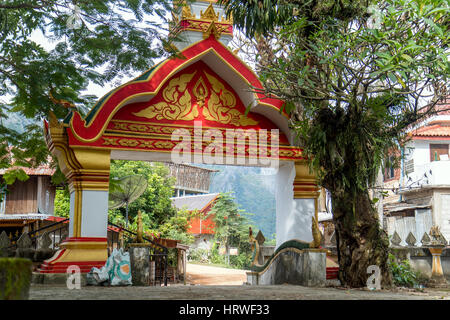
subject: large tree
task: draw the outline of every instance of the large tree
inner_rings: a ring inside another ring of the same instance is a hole
[[[20,166],[34,166],[47,160],[48,153],[42,134],[42,119],[47,117],[52,110],[60,120],[75,108],[84,114],[98,97],[85,92],[90,83],[102,86],[145,70],[153,65],[153,58],[160,58],[166,54],[163,48],[167,33],[163,31],[168,10],[168,1],[140,0],[95,0],[1,0],[0,5],[0,168],[10,168],[12,159]],[[8,117],[21,120],[26,126],[21,126],[8,121]]]
[[[285,108],[291,115],[291,125],[298,134],[300,144],[311,161],[311,169],[316,172],[319,183],[331,192],[333,203],[333,217],[337,234],[340,270],[339,278],[343,284],[355,287],[366,286],[368,265],[377,265],[381,268],[382,285],[389,286],[392,282],[387,262],[389,241],[386,234],[380,227],[376,210],[369,194],[388,150],[406,139],[404,132],[412,124],[434,113],[441,99],[448,93],[449,57],[449,13],[448,0],[386,0],[382,1],[334,0],[321,1],[247,0],[224,0],[228,13],[232,13],[236,26],[244,30],[248,36],[259,39],[262,61],[258,67],[267,95],[276,95],[286,101]]]

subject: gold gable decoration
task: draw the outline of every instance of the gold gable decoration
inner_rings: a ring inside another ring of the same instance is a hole
[[[164,89],[163,94],[164,101],[152,105],[140,111],[133,114],[137,116],[151,119],[155,118],[159,120],[165,119],[170,120],[194,120],[198,115],[198,110],[196,105],[192,105],[191,100],[191,96],[186,88],[188,83],[189,83],[196,72],[196,71],[190,74],[184,74],[171,80],[166,88]]]
[[[203,108],[202,113],[205,119],[223,124],[229,124],[238,127],[256,125],[257,121],[248,117],[236,108],[237,99],[233,93],[225,88],[224,84],[216,78],[204,71],[204,73],[211,86],[209,90],[204,79],[201,75],[191,89],[197,103],[193,103],[191,95],[187,88],[197,70],[190,74],[183,74],[172,79],[163,91],[162,95],[163,101],[151,105],[138,112],[134,112],[133,115],[150,119],[163,120],[183,120],[187,121],[196,119],[199,115],[198,107]]]
[[[235,108],[236,104],[236,99],[234,95],[224,87],[224,85],[216,78],[205,72],[208,79],[212,86],[212,91],[206,108],[203,109],[203,114],[207,120],[215,121],[224,124],[231,124],[237,126],[245,126],[256,125],[258,122],[248,117]]]
[[[204,39],[208,38],[212,33],[217,40],[221,38],[220,37],[223,31],[226,30],[226,27],[216,25],[213,21],[206,29],[203,33],[203,37]]]

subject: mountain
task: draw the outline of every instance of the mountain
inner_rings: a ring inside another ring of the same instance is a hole
[[[276,215],[275,188],[275,176],[273,171],[267,168],[211,165],[201,165],[211,169],[220,170],[211,178],[210,193],[223,192],[233,192],[236,201],[240,206],[240,208],[252,214],[248,217],[255,228],[261,230],[267,240],[274,238]]]
[[[2,118],[1,120],[3,125],[8,128],[16,131],[20,133],[24,133],[26,130],[26,126],[32,124],[36,123],[36,121],[32,119],[28,119],[23,116],[19,115],[18,113],[10,112],[6,114],[8,114],[8,118]]]

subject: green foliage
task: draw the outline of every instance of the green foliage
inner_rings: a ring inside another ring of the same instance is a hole
[[[261,67],[261,76],[267,94],[274,94],[286,101],[285,109],[294,116],[294,125],[306,155],[313,159],[312,164],[323,184],[332,191],[347,188],[350,193],[365,190],[372,184],[388,149],[405,140],[403,129],[434,112],[434,104],[449,91],[449,51],[450,33],[445,18],[449,11],[448,2],[443,0],[409,1],[400,0],[370,1],[322,1],[318,2],[302,1],[289,2],[279,1],[236,1],[226,1],[227,10],[232,11],[236,26],[245,27],[251,36],[258,34],[261,27],[269,33],[273,59]],[[377,4],[377,26],[370,24],[371,13],[366,7],[371,4]],[[276,10],[284,10],[286,5],[296,12],[288,20]],[[417,112],[426,98],[431,103],[421,112]],[[428,99],[430,94],[436,94],[433,100]]]
[[[389,253],[389,261],[388,261],[391,272],[392,272],[394,284],[398,286],[416,287],[420,284],[419,280],[420,278],[418,273],[413,271],[409,263],[409,260],[405,260],[398,262],[395,256]]]
[[[358,1],[346,0],[336,1],[332,0],[320,1],[312,1],[304,0],[294,1],[272,0],[220,0],[219,3],[225,5],[227,15],[232,14],[236,26],[246,31],[247,36],[252,36],[256,34],[267,34],[276,30],[276,27],[295,22],[297,17],[301,14],[315,21],[328,17],[342,19],[347,19],[363,13],[367,7],[367,1]]]
[[[146,191],[135,201],[129,205],[129,221],[131,224],[137,215],[138,209],[143,213],[144,225],[148,222],[148,228],[153,229],[157,228],[161,225],[168,219],[176,214],[176,210],[172,206],[170,198],[173,194],[173,190],[174,178],[169,177],[169,171],[167,167],[160,163],[155,163],[132,161],[117,160],[111,162],[111,168],[110,179],[113,184],[114,180],[128,175],[139,174],[148,178],[148,186]],[[109,211],[118,211],[112,215],[118,219],[118,212],[125,217],[125,207]]]
[[[32,276],[32,261],[28,259],[18,258],[0,258],[0,300],[23,300],[28,299],[29,290]]]
[[[256,214],[248,214],[247,217],[251,225],[253,230],[261,230],[266,238],[268,242],[275,232],[276,211],[275,192],[275,175],[264,174],[261,168],[249,167],[208,165],[207,168],[219,170],[211,179],[210,192],[215,193],[221,193],[233,190],[235,198],[235,202],[244,210]]]
[[[114,1],[110,0],[91,1],[25,0],[0,2],[0,84],[0,142],[0,168],[9,168],[14,160],[16,165],[31,167],[47,161],[48,151],[43,138],[42,121],[52,110],[60,120],[67,116],[68,110],[50,99],[49,92],[57,99],[62,99],[73,103],[82,114],[86,113],[98,98],[84,93],[89,84],[103,85],[146,70],[154,64],[153,59],[168,55],[163,48],[165,42],[161,38],[163,27],[156,20],[166,24],[166,14],[170,10],[169,1],[137,0]],[[81,19],[80,28],[73,28],[69,22],[74,16]],[[10,151],[13,157],[5,157]],[[49,43],[41,43],[43,38]]]
[[[69,193],[67,189],[57,189],[55,194],[54,211],[55,216],[69,218],[70,212],[70,197]]]
[[[195,214],[195,212],[191,212],[187,210],[181,209],[177,213],[166,220],[163,224],[158,227],[157,231],[161,238],[167,238],[175,240],[180,240],[184,244],[190,244],[194,241],[194,237],[190,234],[187,231],[190,225],[189,221]]]
[[[216,242],[210,250],[199,248],[189,250],[187,257],[189,261],[201,263],[205,263],[209,264],[228,268],[241,269],[249,269],[251,261],[251,255],[247,249],[240,253],[236,256],[230,256],[229,265],[227,260],[227,256],[219,253],[219,247]]]
[[[248,235],[248,221],[245,215],[248,214],[243,210],[239,209],[237,204],[234,201],[233,196],[229,193],[221,193],[218,197],[214,205],[205,218],[212,216],[215,224],[215,238],[221,245],[228,246],[239,244],[240,240]]]
[[[225,247],[227,255],[230,247],[234,247],[238,248],[239,256],[235,257],[230,255],[230,265],[241,268],[247,267],[250,263],[251,254],[251,250],[248,238],[249,222],[246,216],[248,213],[238,207],[234,200],[233,196],[229,193],[221,193],[217,199],[214,205],[209,212],[207,217],[212,216],[215,224],[215,239],[218,241],[211,251],[211,261],[214,263],[221,263],[224,257],[219,257],[217,243],[221,246]]]

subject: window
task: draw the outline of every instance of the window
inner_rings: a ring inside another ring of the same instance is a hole
[[[447,144],[430,144],[430,162],[434,161],[438,161],[446,159],[448,159],[449,151],[449,145]]]

